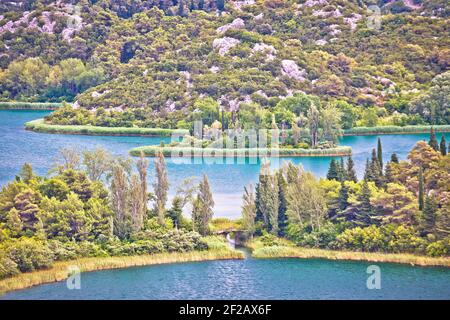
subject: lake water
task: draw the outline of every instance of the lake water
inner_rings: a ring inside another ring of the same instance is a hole
[[[286,259],[276,259],[260,260],[251,258],[244,260],[235,260],[200,262],[139,267],[116,270],[108,270],[81,274],[81,290],[69,290],[65,281],[40,286],[7,294],[1,299],[370,299],[450,299],[450,275],[448,269],[414,267],[395,264],[379,264],[381,277],[381,289],[368,289],[366,284],[369,276],[366,269],[372,263],[341,261]]]
[[[45,116],[50,111],[14,111],[0,110],[0,186],[4,185],[18,173],[22,164],[26,162],[31,163],[35,171],[41,175],[45,175],[52,166],[60,149],[64,147],[75,148],[79,150],[90,149],[100,146],[111,151],[114,155],[127,156],[130,149],[139,146],[157,144],[162,140],[169,142],[171,138],[66,135],[47,134],[31,132],[24,129],[24,123]],[[240,215],[241,198],[244,186],[257,181],[260,167],[260,163],[248,164],[219,164],[209,161],[181,163],[179,159],[166,158],[171,186],[170,194],[175,194],[178,185],[186,178],[193,177],[199,177],[204,173],[208,175],[214,196],[216,216],[235,218]],[[389,160],[391,153],[396,152],[400,159],[405,159],[408,153],[417,141],[430,139],[428,134],[416,134],[412,135],[381,135],[385,161]],[[353,156],[358,174],[361,178],[364,169],[366,158],[370,157],[371,150],[376,146],[378,136],[353,136],[342,138],[340,144],[351,146],[353,150]],[[283,161],[291,161],[296,164],[302,164],[305,169],[314,173],[318,176],[325,176],[328,168],[331,157],[295,157],[291,158],[272,159],[272,166],[281,165]],[[149,163],[149,185],[153,182],[153,161]],[[446,133],[446,139],[450,142],[450,134]]]
[[[448,269],[391,264],[378,264],[381,271],[381,289],[367,290],[367,267],[373,263],[340,261],[285,259],[250,260],[216,261],[151,266],[86,273],[81,275],[81,290],[68,290],[65,282],[48,284],[7,294],[1,299],[396,299],[450,299],[450,274]],[[117,155],[127,156],[128,150],[140,145],[159,144],[160,138],[134,137],[110,137],[42,134],[24,131],[23,123],[43,116],[48,113],[44,111],[0,111],[0,187],[15,177],[24,162],[30,162],[38,174],[46,174],[51,167],[59,149],[63,147],[74,147],[80,149],[102,146]],[[185,178],[206,173],[209,177],[216,201],[215,216],[239,217],[242,190],[245,184],[257,181],[260,164],[178,164],[172,159],[167,159],[172,191]],[[385,160],[395,151],[402,160],[418,140],[428,140],[428,134],[412,135],[381,135]],[[377,136],[343,137],[341,144],[352,146],[357,170],[360,176],[366,160],[376,143]],[[301,163],[306,169],[324,177],[331,158],[290,158],[295,164]]]

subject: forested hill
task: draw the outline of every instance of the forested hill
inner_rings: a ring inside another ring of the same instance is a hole
[[[128,108],[138,108],[162,115],[175,111],[192,110],[201,98],[210,97],[230,110],[238,110],[242,102],[262,108],[274,108],[286,97],[301,92],[317,96],[323,101],[345,101],[358,108],[375,108],[382,117],[397,111],[409,116],[418,114],[424,122],[448,123],[449,73],[445,74],[450,64],[449,6],[446,0],[401,0],[397,1],[331,0],[264,1],[184,0],[92,0],[38,1],[24,0],[1,2],[0,8],[0,98],[4,100],[55,101],[77,101],[76,105],[91,109],[102,107],[121,111]],[[437,109],[427,104],[436,92],[440,93]]]

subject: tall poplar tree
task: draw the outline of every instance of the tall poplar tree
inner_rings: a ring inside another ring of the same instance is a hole
[[[247,187],[244,187],[244,191],[243,200],[242,210],[243,226],[251,239],[255,232],[255,225],[256,211],[255,196],[253,191],[253,187],[251,184]]]
[[[143,214],[144,218],[147,214],[148,197],[147,180],[147,174],[148,166],[149,162],[148,161],[145,157],[143,152],[141,152],[140,157],[137,162],[137,168],[139,176],[140,184],[141,184],[140,188],[141,194],[142,208]]]
[[[199,185],[198,189],[198,193],[193,205],[193,212],[192,217],[195,231],[199,232],[202,235],[207,235],[209,232],[209,223],[213,216],[213,212],[214,202],[209,183],[209,181],[206,175],[203,175],[203,178]]]
[[[165,206],[167,201],[168,195],[169,184],[167,176],[167,171],[164,156],[160,151],[157,156],[155,160],[155,170],[156,180],[154,184],[155,204],[154,210],[158,218],[158,222],[162,225],[164,224],[165,212],[166,211]]]

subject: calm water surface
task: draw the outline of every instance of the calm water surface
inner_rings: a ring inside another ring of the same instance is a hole
[[[316,260],[282,259],[257,260],[251,258],[243,261],[236,260],[201,262],[140,267],[117,270],[110,270],[81,274],[81,290],[68,290],[65,281],[57,283],[43,285],[29,289],[9,293],[1,298],[6,299],[397,299],[450,299],[450,272],[441,268],[425,268],[391,264],[379,264],[381,271],[381,289],[367,289],[366,282],[369,275],[365,272],[370,263]]]
[[[371,263],[315,260],[281,259],[255,260],[251,258],[241,261],[217,261],[153,266],[85,273],[81,277],[81,290],[68,290],[65,282],[49,284],[7,294],[2,299],[450,299],[450,271],[442,268],[425,268],[391,264],[381,264],[381,290],[367,290],[366,283],[368,275],[365,270]],[[136,137],[110,137],[42,134],[25,131],[22,126],[25,122],[45,116],[46,111],[0,111],[0,187],[15,177],[24,162],[30,162],[38,174],[45,175],[51,167],[60,147],[73,147],[82,150],[102,146],[116,155],[127,156],[128,150],[141,145],[159,144],[160,138]],[[206,173],[209,177],[215,197],[217,216],[238,217],[243,186],[257,180],[260,164],[180,164],[172,159],[167,159],[170,180],[172,184],[172,193],[184,178]],[[385,160],[395,151],[402,160],[418,140],[428,140],[428,134],[381,136]],[[358,174],[361,175],[365,161],[376,144],[377,136],[343,137],[341,144],[352,146]],[[331,158],[286,158],[321,176],[325,175]],[[152,162],[149,168],[153,172]]]
[[[45,175],[52,166],[60,149],[64,147],[75,148],[79,150],[90,149],[100,146],[109,150],[115,155],[128,156],[128,151],[132,148],[144,145],[159,144],[161,139],[168,143],[171,138],[95,136],[69,135],[61,135],[37,133],[24,130],[24,123],[45,116],[50,111],[12,111],[0,110],[0,187],[16,176],[24,162],[31,163],[38,174]],[[199,177],[204,173],[208,175],[214,194],[216,216],[224,216],[236,219],[240,214],[241,198],[244,186],[257,181],[260,167],[260,163],[244,164],[220,164],[214,163],[210,160],[194,163],[167,158],[167,164],[171,186],[171,194],[175,194],[177,186],[187,177]],[[407,154],[417,141],[430,139],[428,134],[416,134],[412,135],[381,135],[385,160],[386,162],[394,151],[399,155],[400,159],[406,158]],[[371,149],[376,146],[377,136],[342,137],[340,144],[353,147],[353,156],[358,174],[362,176],[366,158],[370,157]],[[331,157],[316,157],[304,158],[294,157],[290,158],[272,159],[272,166],[281,165],[283,161],[291,161],[296,164],[302,164],[305,169],[313,172],[320,177],[326,175]],[[153,182],[153,162],[150,161],[149,185]],[[445,136],[450,141],[450,133]]]

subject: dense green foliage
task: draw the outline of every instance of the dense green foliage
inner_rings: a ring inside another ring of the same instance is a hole
[[[83,257],[123,256],[170,252],[182,252],[207,249],[208,246],[197,231],[204,235],[209,234],[209,221],[212,217],[212,200],[206,176],[199,186],[198,196],[195,195],[197,188],[194,184],[189,192],[181,191],[171,210],[165,208],[165,201],[157,202],[161,196],[160,189],[164,189],[161,176],[157,178],[153,193],[147,192],[147,170],[148,162],[142,157],[137,162],[137,173],[132,173],[130,160],[114,159],[105,151],[101,149],[83,152],[82,160],[77,151],[62,149],[61,160],[55,167],[51,176],[41,177],[35,175],[30,165],[25,164],[16,179],[5,186],[0,192],[0,278],[51,266],[54,261],[67,260]],[[192,199],[194,204],[193,223],[182,215],[182,209]],[[146,207],[151,198],[159,205],[151,209]],[[206,221],[202,213],[206,210],[207,217]],[[165,168],[164,162],[160,160],[161,168]]]
[[[84,125],[54,125],[46,124],[42,118],[25,123],[25,128],[38,132],[50,133],[71,134],[105,135],[126,135],[131,136],[135,135],[150,136],[157,136],[161,137],[170,136],[173,134],[180,135],[188,134],[188,130],[178,129],[146,128],[126,127],[107,127]]]
[[[273,120],[279,128],[292,126],[309,127],[304,120],[312,103],[320,110],[334,107],[341,112],[340,127],[348,129],[356,126],[438,124],[449,124],[449,48],[446,27],[448,23],[448,7],[440,0],[422,2],[396,1],[286,1],[270,0],[241,3],[214,0],[196,1],[67,0],[63,1],[40,0],[36,1],[13,1],[3,4],[0,22],[0,90],[2,100],[57,101],[77,101],[76,105],[91,111],[96,123],[102,120],[105,126],[123,126],[111,120],[117,116],[119,121],[147,127],[186,128],[198,116],[209,126],[214,121],[220,121],[223,128],[253,126],[272,126]],[[370,12],[366,6],[375,3],[381,7],[380,29],[369,28]],[[108,112],[117,112],[111,118]],[[330,111],[325,118],[330,119]]]
[[[381,168],[380,159],[377,155],[382,149],[381,143],[368,160],[364,179],[358,183],[354,176],[351,157],[347,161],[347,166],[341,161],[332,161],[326,179],[317,180],[312,174],[290,163],[275,173],[271,173],[268,166],[263,166],[256,190],[256,196],[252,196],[252,190],[247,189],[244,199],[243,216],[248,235],[271,233],[275,236],[285,236],[300,246],[373,252],[415,253],[433,256],[448,256],[450,252],[450,194],[449,190],[450,180],[449,156],[436,151],[424,141],[419,141],[411,151],[407,161],[398,161],[395,156]],[[282,177],[288,182],[284,197],[287,220],[287,224],[281,226],[274,217],[278,217],[281,213],[282,203],[277,182]]]

